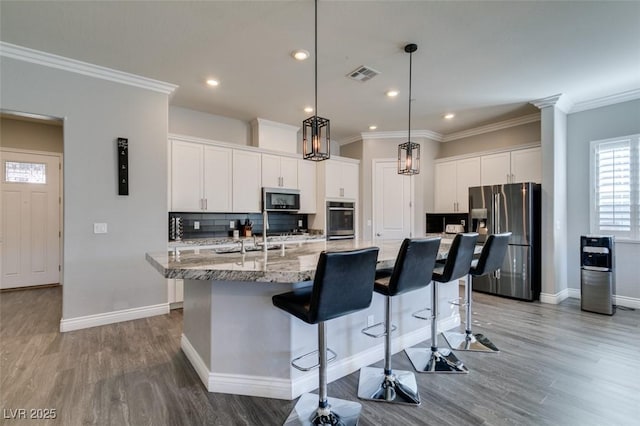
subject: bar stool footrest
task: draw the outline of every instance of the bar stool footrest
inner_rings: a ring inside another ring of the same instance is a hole
[[[321,418],[318,413],[319,403],[319,395],[306,393],[300,396],[298,401],[284,423],[285,426],[301,426],[330,425],[337,424],[347,426],[356,426],[358,422],[359,417],[362,407],[360,403],[334,398],[327,398],[329,405],[329,413],[327,416],[324,412]]]
[[[319,355],[319,350],[315,350],[295,358],[291,362],[291,366],[301,371],[309,371],[317,368],[321,365],[318,363],[311,366],[305,366],[298,363],[297,362],[302,360],[313,355]],[[337,354],[329,348],[327,348],[327,352],[331,355],[327,359],[327,364],[333,362],[337,358]]]
[[[362,333],[368,336],[375,338],[379,338],[387,335],[386,324],[385,322],[379,322],[381,323],[374,324],[365,328],[361,330]],[[383,326],[383,331],[379,333],[373,333],[368,331],[372,329],[381,326]],[[397,330],[396,326],[392,324],[391,327],[391,332],[393,332]]]
[[[412,314],[413,317],[423,320],[429,320],[433,319],[433,315],[427,316],[423,315],[422,313],[424,312],[431,311],[431,308],[424,308],[424,309],[417,311]]]

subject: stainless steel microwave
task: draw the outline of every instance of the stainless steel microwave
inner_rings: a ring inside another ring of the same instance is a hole
[[[300,191],[297,189],[269,188],[264,187],[263,190],[263,211],[298,211],[300,208]]]

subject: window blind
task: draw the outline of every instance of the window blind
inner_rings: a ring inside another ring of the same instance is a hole
[[[605,234],[614,235],[623,239],[640,240],[640,134],[618,138],[592,142],[592,205],[591,232],[595,234]]]

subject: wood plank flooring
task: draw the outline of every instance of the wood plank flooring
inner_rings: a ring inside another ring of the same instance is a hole
[[[296,401],[269,399],[208,393],[179,348],[183,314],[178,309],[167,315],[60,334],[58,330],[61,313],[61,288],[44,289],[0,293],[0,424],[7,425],[269,425],[281,425]],[[640,425],[640,312],[620,310],[612,317],[579,311],[579,300],[569,299],[559,305],[521,302],[475,293],[474,320],[480,323],[473,331],[485,333],[502,351],[498,354],[456,352],[470,369],[469,375],[416,375],[423,405],[416,407],[364,401],[360,425]],[[356,400],[358,372],[329,385],[329,396]],[[11,412],[22,409],[55,409],[57,418],[53,420],[11,419]],[[412,370],[403,351],[393,356],[394,369]]]

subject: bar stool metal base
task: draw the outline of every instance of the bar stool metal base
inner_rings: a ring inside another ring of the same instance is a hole
[[[444,348],[438,348],[434,351],[429,348],[407,348],[405,351],[415,369],[419,373],[469,373],[467,367],[455,356],[451,350]]]
[[[480,333],[472,334],[473,333],[447,332],[442,333],[452,350],[498,353],[499,350],[487,337]]]
[[[361,367],[360,374],[358,392],[358,398],[368,400],[415,405],[419,405],[420,402],[415,375],[410,371],[394,370],[390,376],[385,375],[384,369],[371,367]]]
[[[362,406],[356,402],[338,399],[329,397],[328,400],[329,405],[328,409],[319,409],[319,399],[318,395],[306,393],[301,396],[283,425],[288,426],[338,426],[353,426],[357,425]]]

